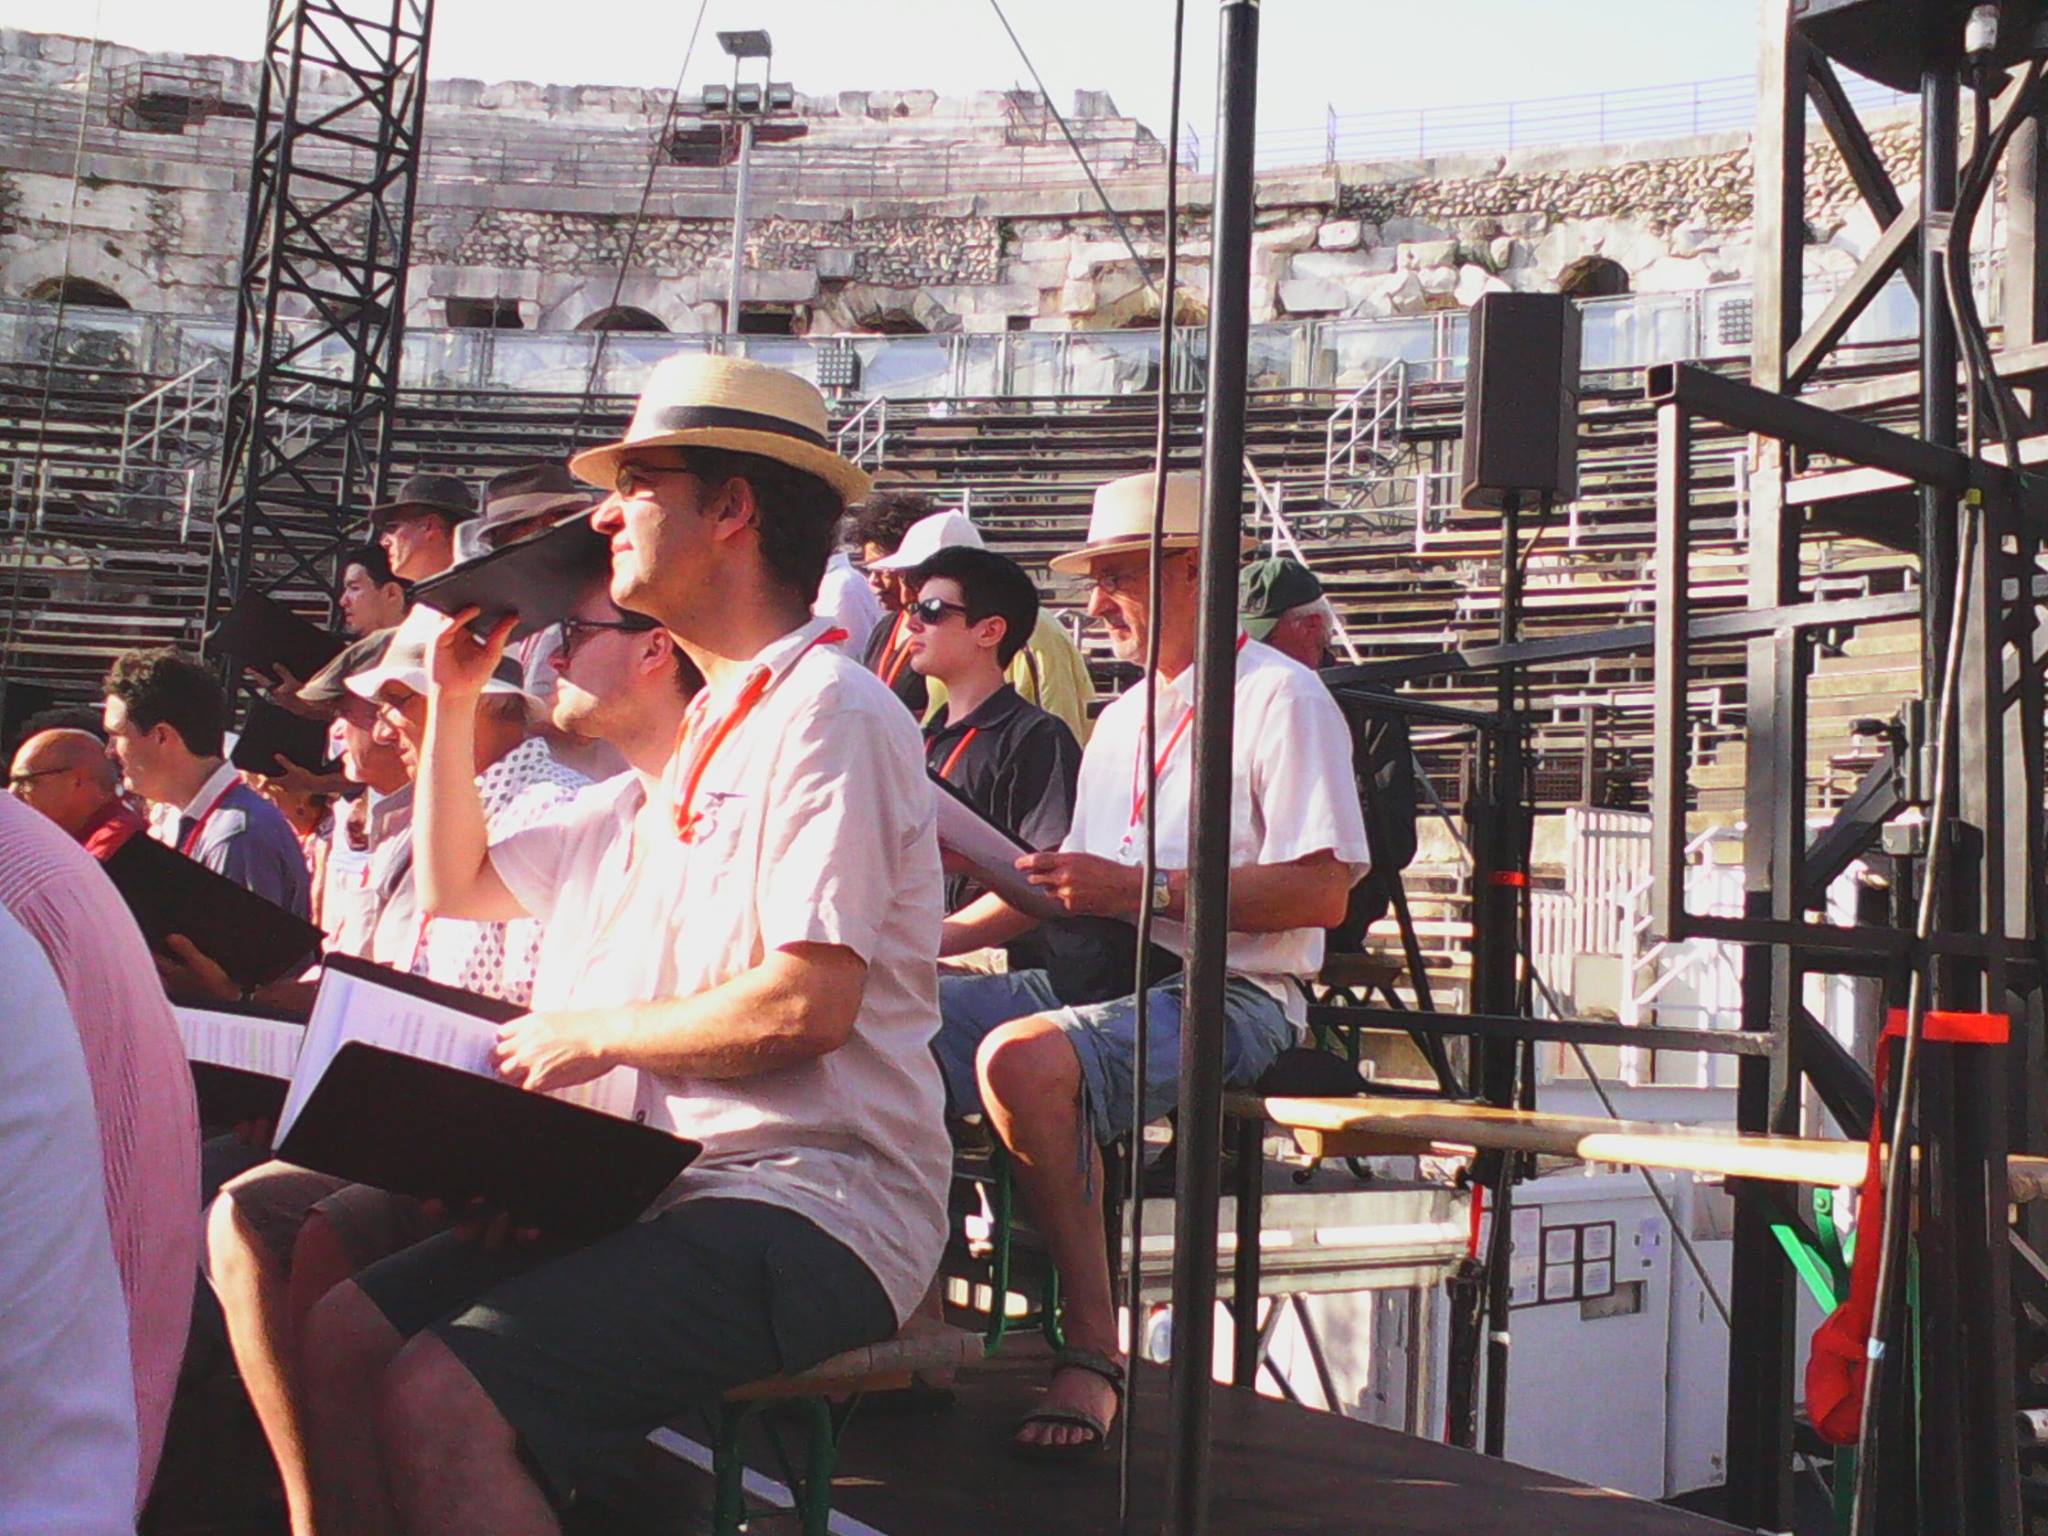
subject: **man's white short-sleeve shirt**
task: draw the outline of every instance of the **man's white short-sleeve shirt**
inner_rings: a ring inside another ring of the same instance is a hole
[[[1369,854],[1352,763],[1350,734],[1338,706],[1315,674],[1269,646],[1248,639],[1237,652],[1232,767],[1231,867],[1286,863],[1328,850],[1350,867],[1354,883],[1368,868]],[[1134,789],[1142,785],[1144,687],[1140,681],[1104,708],[1083,753],[1074,820],[1062,848],[1137,865],[1143,859],[1142,825],[1133,816]],[[1303,928],[1265,933],[1232,932],[1228,939],[1227,968],[1271,991],[1297,1022],[1305,1016],[1303,999],[1289,978],[1311,979],[1323,963],[1324,929]],[[1185,869],[1189,863],[1192,725],[1165,760],[1157,781],[1157,862],[1161,869]],[[1193,702],[1194,668],[1157,687],[1156,746],[1162,754]],[[1153,940],[1176,954],[1185,953],[1185,928],[1179,921],[1157,918]]]
[[[814,643],[831,622],[815,618],[754,658],[771,687],[711,757],[695,792],[696,840],[678,839],[668,803],[650,804],[632,774],[591,787],[543,824],[491,846],[493,868],[546,931],[534,997],[536,1008],[599,1007],[694,994],[736,978],[784,946],[819,943],[852,949],[868,965],[862,1002],[848,1043],[807,1063],[728,1081],[661,1079],[643,1073],[640,1104],[649,1121],[703,1142],[704,1151],[661,1204],[710,1195],[763,1200],[799,1212],[852,1249],[872,1268],[904,1320],[923,1296],[943,1247],[950,1150],[943,1126],[943,1091],[928,1045],[937,1028],[936,964],[942,901],[934,806],[917,726],[886,686],[833,646]],[[744,679],[705,702],[710,726],[730,711]],[[691,751],[671,762],[667,799],[679,796]]]

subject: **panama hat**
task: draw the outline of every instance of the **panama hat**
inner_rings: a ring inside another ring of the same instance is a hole
[[[598,499],[592,491],[557,463],[537,463],[506,471],[492,478],[485,487],[483,515],[455,529],[454,551],[456,563],[473,560],[484,553],[578,515],[588,514]]]
[[[907,529],[901,544],[893,554],[868,562],[870,570],[911,570],[922,565],[944,548],[959,546],[983,547],[984,542],[972,521],[964,512],[955,510],[937,513],[919,520]]]
[[[453,523],[461,523],[478,515],[474,497],[467,484],[457,476],[431,472],[421,472],[406,478],[391,501],[373,507],[366,513],[373,525],[380,525],[401,513],[437,512]]]
[[[1086,541],[1080,549],[1051,558],[1049,567],[1060,574],[1082,574],[1093,560],[1102,556],[1147,548],[1151,533],[1155,493],[1155,475],[1143,472],[1108,482],[1095,491]],[[1162,549],[1170,551],[1193,548],[1199,542],[1202,507],[1199,473],[1187,471],[1168,473],[1164,507]],[[1242,551],[1254,549],[1256,541],[1246,536],[1241,542]]]
[[[742,358],[690,353],[668,358],[655,367],[639,399],[632,421],[622,440],[573,455],[569,467],[578,477],[609,490],[615,488],[619,465],[631,450],[666,447],[716,449],[760,455],[818,477],[849,503],[865,499],[871,477],[835,452],[828,434],[825,399],[812,384],[786,371]]]

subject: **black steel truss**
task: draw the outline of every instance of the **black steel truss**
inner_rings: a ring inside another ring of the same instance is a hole
[[[1925,1046],[1916,1129],[1915,1192],[1918,1299],[1918,1365],[1890,1368],[1880,1413],[1878,1531],[1938,1529],[1979,1536],[2018,1529],[2012,1247],[2024,1245],[2007,1229],[2006,1150],[2041,1147],[2040,1091],[2008,1082],[2039,1075],[2043,663],[2035,640],[2041,484],[1959,448],[1958,339],[1942,296],[1944,255],[1921,231],[1944,230],[1957,195],[1957,74],[1931,69],[1922,87],[1924,185],[1919,208],[1904,208],[1830,66],[1794,29],[1791,0],[1769,0],[1756,145],[1755,339],[1748,385],[1684,364],[1651,371],[1647,394],[1658,405],[1653,918],[1661,938],[1710,937],[1744,944],[1743,1032],[1767,1048],[1738,1062],[1738,1128],[1757,1133],[1796,1131],[1807,1083],[1845,1129],[1860,1130],[1874,1105],[1866,1067],[1821,1030],[1801,1001],[1807,975],[1852,970],[1881,979],[1888,1005],[1903,1008],[1906,967],[1925,965],[1932,1009],[2008,1013],[2015,1029],[2011,1048]],[[1752,433],[1749,606],[1780,621],[1747,637],[1745,908],[1739,919],[1695,915],[1685,908],[1686,682],[1702,622],[1690,612],[1691,442],[1700,420]],[[1818,838],[1807,832],[1808,686],[1816,633],[1878,618],[1799,601],[1803,541],[1830,528],[1830,519],[1919,554],[1923,698],[1892,727],[1893,750]],[[1794,1280],[1771,1229],[1781,1218],[1766,1192],[1736,1181],[1728,1419],[1728,1518],[1742,1527],[1791,1528]],[[1821,315],[1801,324],[1807,108],[1810,99],[1883,235]],[[2007,169],[2008,270],[2000,376],[2031,384],[2048,324],[2047,210],[2035,122],[2022,127]],[[1890,843],[1891,919],[1830,928],[1807,918],[1829,880],[1911,805],[1944,845],[1933,940],[1915,952],[1909,919],[1926,843]],[[1809,401],[1793,398],[1882,285],[1904,270],[1923,299],[1919,377],[1873,380]],[[1951,793],[1931,805],[1925,765],[1962,558],[1957,535],[1965,497],[1983,509],[1963,617]],[[1919,397],[1917,437],[1847,418],[1840,410]],[[1820,474],[1802,473],[1812,458],[1837,461]],[[1890,1359],[1910,1355],[1895,1331]],[[2028,429],[2043,425],[2037,393]]]
[[[406,276],[421,148],[432,0],[271,0],[258,103],[224,441],[221,493],[209,572],[208,615],[249,587],[327,598],[336,584],[336,558],[364,509],[383,497],[405,309]]]

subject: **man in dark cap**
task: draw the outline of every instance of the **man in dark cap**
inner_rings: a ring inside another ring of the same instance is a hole
[[[405,582],[418,582],[445,571],[455,560],[455,529],[478,515],[474,495],[460,478],[442,473],[420,472],[405,480],[393,500],[372,508],[368,514],[377,539],[388,556],[393,576]]]
[[[1241,577],[1241,620],[1245,632],[1313,670],[1329,663],[1336,618],[1319,579],[1303,563],[1287,557],[1271,557],[1250,564]]]

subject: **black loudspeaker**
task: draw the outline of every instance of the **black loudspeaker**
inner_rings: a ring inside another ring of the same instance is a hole
[[[1571,501],[1577,495],[1577,425],[1580,384],[1581,318],[1575,302],[1560,294],[1494,293],[1483,296],[1471,311],[1465,405],[1461,503],[1465,508],[1500,508],[1506,493],[1518,493],[1527,504],[1546,494],[1555,502]]]

